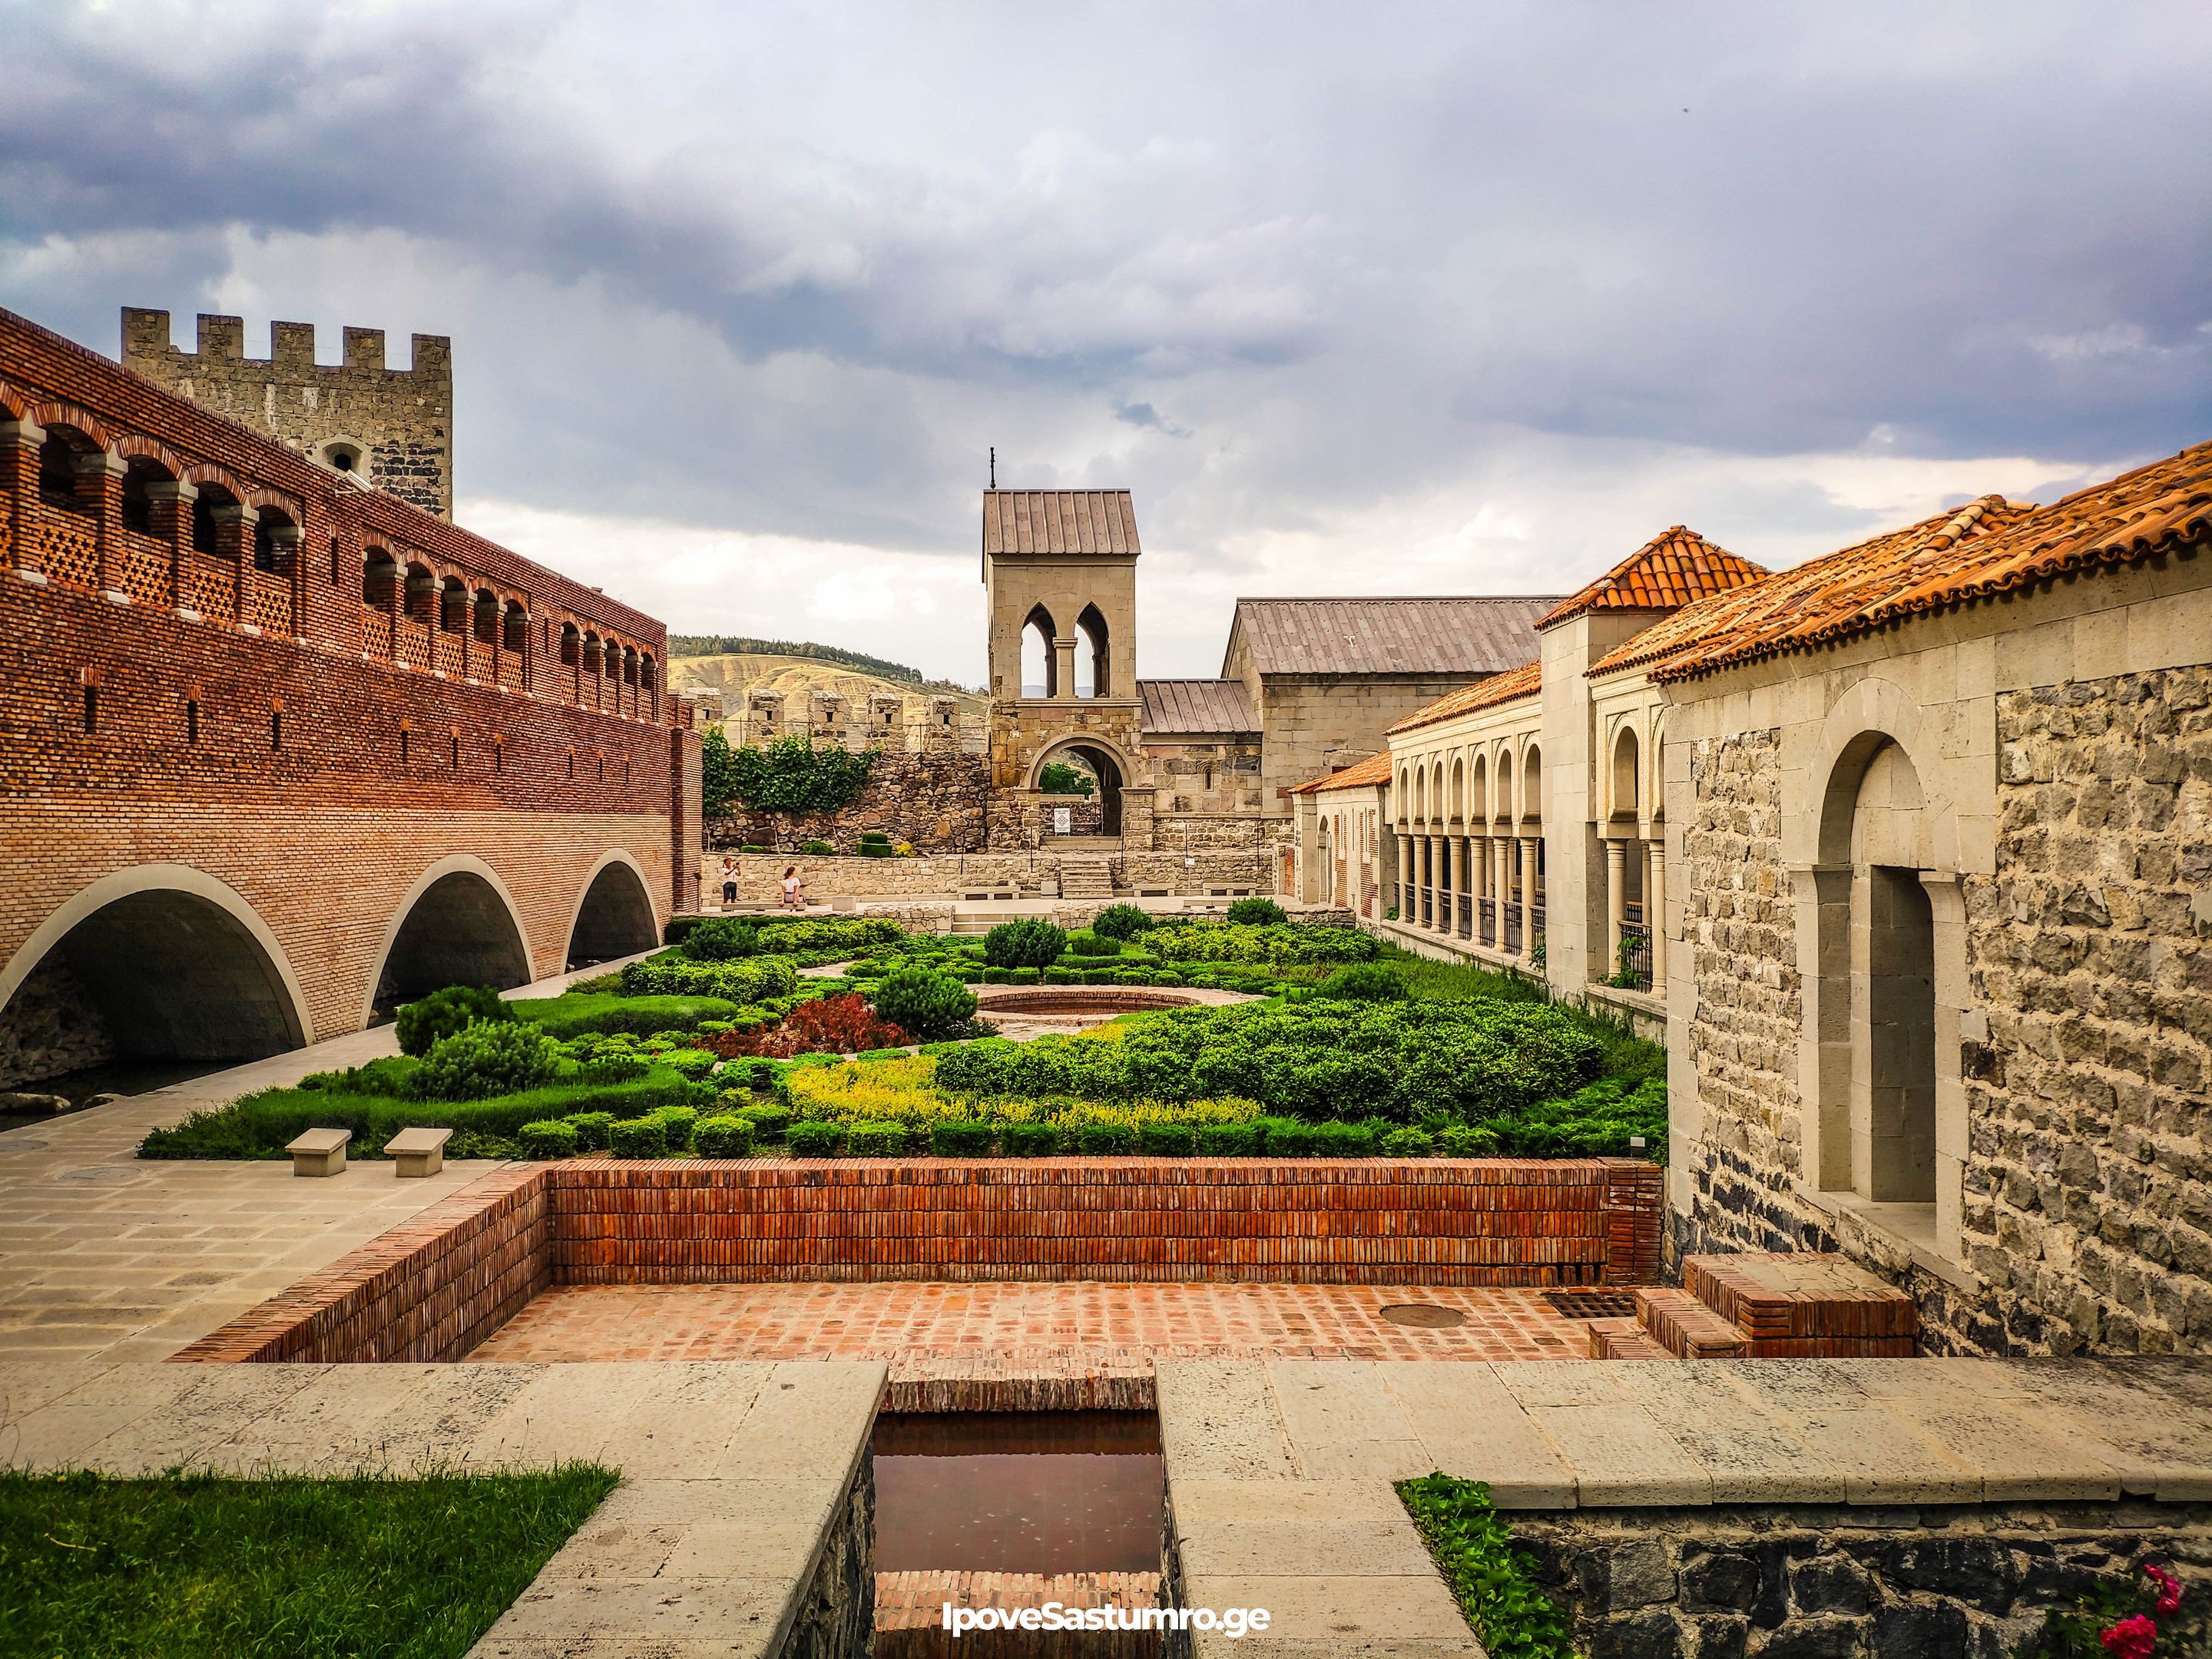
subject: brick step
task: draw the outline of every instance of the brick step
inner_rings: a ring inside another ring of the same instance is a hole
[[[1683,1289],[1741,1333],[1750,1357],[1909,1357],[1917,1352],[1917,1308],[1908,1295],[1839,1255],[1812,1253],[1745,1253],[1686,1257],[1683,1265]]]
[[[1672,1360],[1678,1358],[1652,1339],[1635,1318],[1624,1316],[1591,1321],[1587,1323],[1588,1357],[1597,1359],[1643,1360]]]
[[[1744,1334],[1733,1323],[1686,1291],[1666,1287],[1636,1289],[1637,1320],[1653,1342],[1674,1357],[1686,1359],[1741,1357],[1747,1346]]]

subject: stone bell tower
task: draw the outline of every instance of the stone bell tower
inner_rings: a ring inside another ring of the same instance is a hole
[[[1141,549],[1127,490],[993,490],[983,498],[981,569],[988,610],[989,753],[994,797],[1018,807],[1018,812],[994,813],[994,842],[1036,846],[1053,840],[1053,817],[1036,791],[1045,763],[1058,758],[1088,768],[1098,778],[1104,835],[1142,851],[1151,848],[1152,781],[1139,740],[1140,709],[1135,679],[1135,568]],[[1024,638],[1033,632],[1043,645],[1043,681],[1024,685]]]

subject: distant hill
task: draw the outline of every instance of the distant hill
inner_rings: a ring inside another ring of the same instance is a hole
[[[954,682],[927,679],[918,670],[862,653],[810,641],[776,641],[740,636],[701,636],[670,635],[666,645],[671,659],[731,656],[801,659],[842,665],[874,678],[921,690],[960,692],[966,689]]]
[[[981,719],[988,708],[987,696],[914,678],[898,678],[865,671],[826,656],[764,652],[736,652],[679,655],[678,647],[696,642],[672,638],[668,678],[672,689],[691,685],[708,686],[723,691],[726,720],[740,720],[745,695],[755,690],[773,690],[784,695],[787,710],[797,710],[809,692],[819,690],[842,696],[861,707],[871,695],[945,695],[957,699],[960,720]]]

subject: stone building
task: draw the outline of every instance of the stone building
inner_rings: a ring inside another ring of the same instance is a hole
[[[1771,576],[1673,531],[1604,579],[1544,618],[1540,659],[1401,724],[1377,763],[1301,787],[1295,891],[1379,894],[1378,931],[1425,951],[1515,967],[1666,1032],[1669,1060],[1668,1224],[1674,1250],[1838,1250],[1912,1292],[1929,1346],[1959,1352],[2212,1351],[2212,444],[2041,507],[1989,497]]]
[[[663,624],[384,491],[365,489],[281,442],[1,310],[0,313],[0,1079],[23,1081],[112,1052],[213,1060],[261,1054],[360,1027],[395,1000],[457,981],[507,986],[653,943],[667,915],[696,907],[699,741],[660,684]]]
[[[168,312],[126,307],[123,312],[123,365],[143,378],[234,420],[318,464],[449,520],[453,515],[453,383],[450,343],[445,336],[413,335],[409,368],[388,368],[383,331],[353,326],[343,330],[343,359],[336,365],[316,362],[314,325],[280,321],[271,323],[271,356],[264,361],[244,356],[244,322],[240,317],[198,315],[196,350],[185,351],[172,344]]]

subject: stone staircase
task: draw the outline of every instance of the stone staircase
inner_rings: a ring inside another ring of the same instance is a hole
[[[1060,897],[1065,900],[1110,902],[1115,895],[1110,860],[1103,856],[1084,857],[1063,854],[1060,861]]]
[[[1840,1255],[1803,1253],[1749,1253],[1684,1258],[1682,1288],[1649,1287],[1635,1290],[1636,1315],[1590,1322],[1587,1328],[1589,1357],[1599,1358],[1664,1358],[1912,1357],[1917,1351],[1917,1310],[1911,1297]]]

